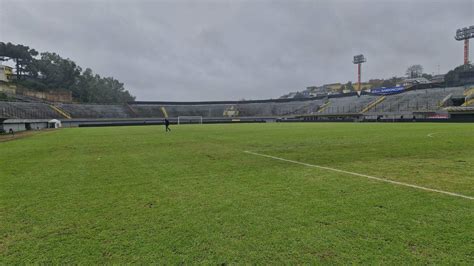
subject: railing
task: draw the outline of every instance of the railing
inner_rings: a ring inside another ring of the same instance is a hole
[[[382,96],[378,98],[374,101],[368,104],[361,112],[362,113],[368,112],[369,110],[373,108],[377,105],[381,103],[381,102],[385,100],[386,96]]]
[[[70,119],[72,118],[70,114],[56,106],[52,105],[49,105],[52,109],[61,115],[65,118]]]

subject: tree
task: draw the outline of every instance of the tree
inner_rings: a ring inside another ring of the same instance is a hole
[[[8,97],[4,92],[0,92],[0,100],[7,100],[8,98]]]
[[[345,86],[345,89],[350,91],[354,91],[355,90],[353,86],[351,81],[348,81]]]
[[[81,73],[82,69],[76,65],[74,61],[60,57],[58,54],[46,52],[41,54],[41,59],[37,60],[35,64],[36,68],[39,73],[39,79],[48,87],[53,89],[57,89],[61,88],[63,89],[68,88],[75,84],[77,80]]]
[[[421,65],[417,64],[418,65],[413,65],[407,68],[406,72],[406,76],[410,78],[417,78],[422,76],[423,72],[423,67]]]
[[[433,76],[430,74],[424,73],[423,72],[422,77],[427,79],[430,80],[431,80]]]
[[[13,60],[15,63],[16,73],[17,79],[22,79],[26,75],[35,76],[37,73],[33,63],[35,59],[33,58],[39,55],[37,51],[26,46],[20,44],[16,45],[9,42],[8,43],[0,42],[0,60],[3,61]]]
[[[71,87],[72,94],[74,98],[78,99],[82,102],[103,103],[122,103],[136,100],[124,87],[124,84],[115,79],[111,77],[103,78],[96,74],[94,74],[90,68],[88,68],[79,76],[75,85]]]
[[[383,81],[381,85],[383,87],[393,87],[397,85],[397,83],[402,79],[395,77],[393,77],[389,79]]]
[[[451,86],[456,86],[461,84],[461,81],[458,74],[469,71],[474,71],[474,65],[472,64],[468,64],[466,65],[461,65],[450,71],[446,74],[444,80],[445,78],[446,85]]]
[[[24,45],[0,42],[0,61],[4,61],[13,60],[16,64],[16,72],[17,78],[16,82],[28,88],[36,90],[49,90],[62,89],[71,91],[74,98],[82,102],[107,103],[120,103],[134,100],[135,98],[125,89],[124,84],[112,77],[103,78],[96,74],[88,68],[84,71],[75,62],[68,58],[63,58],[59,55],[55,53],[45,52],[37,60],[38,52]]]

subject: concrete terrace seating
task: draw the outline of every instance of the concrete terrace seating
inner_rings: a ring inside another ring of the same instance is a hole
[[[225,105],[173,105],[151,104],[130,104],[131,108],[135,111],[137,117],[148,118],[163,118],[164,116],[162,108],[164,108],[169,117],[188,116],[216,117],[222,117],[225,109]]]
[[[122,118],[164,118],[162,108],[164,108],[169,117],[188,116],[201,116],[205,118],[220,118],[232,113],[238,117],[280,117],[287,116],[319,114],[323,115],[359,113],[382,96],[376,95],[362,95],[358,98],[355,94],[350,96],[329,98],[281,101],[269,100],[243,102],[201,102],[189,103],[183,102],[179,103],[167,102],[139,102],[127,104],[56,104],[59,110],[55,111],[47,103],[35,102],[0,102],[0,117],[26,119],[47,119],[56,118],[63,119],[65,115],[59,114],[61,110],[68,114],[73,118],[99,119]],[[464,96],[465,87],[454,87],[450,88],[433,88],[408,91],[394,95],[387,95],[385,99],[363,114],[370,116],[392,116],[411,115],[415,112],[429,112],[442,110],[440,103],[449,95]]]
[[[149,104],[142,104],[138,105],[134,104],[130,104],[130,106],[134,111],[135,112],[137,117],[146,118],[164,118],[164,114],[161,110],[161,105]]]
[[[359,96],[361,97],[353,96],[344,97],[336,98],[330,98],[328,107],[323,110],[320,114],[335,114],[354,113],[358,113],[362,111],[366,106],[381,96],[363,95]]]
[[[391,114],[410,115],[414,112],[433,111],[441,110],[440,104],[445,97],[451,94],[458,94],[462,93],[463,87],[454,87],[452,88],[435,88],[419,90],[409,91],[400,94],[392,95],[388,95],[384,101],[368,112],[372,114],[378,113],[381,114]]]
[[[161,109],[163,106],[169,117],[188,116],[197,116],[218,118],[219,117],[224,117],[224,111],[232,107],[239,112],[239,117],[274,116],[279,116],[315,113],[322,104],[322,101],[318,100],[313,100],[309,101],[281,102],[247,103],[225,104],[218,103],[216,104],[130,104],[131,108],[135,111],[137,117],[164,117],[163,113]]]
[[[225,109],[225,105],[168,105],[164,106],[167,112],[170,117],[187,116],[191,116],[214,117],[222,117]]]
[[[71,115],[72,118],[129,118],[134,116],[130,112],[125,105],[117,105],[95,104],[58,104],[57,106],[66,112]]]
[[[59,119],[63,117],[52,109],[48,104],[42,103],[17,102],[4,102],[0,101],[0,117],[12,118],[23,119],[48,119],[57,118]]]
[[[316,112],[323,103],[321,100],[314,100],[312,101],[284,102],[282,103],[273,102],[263,103],[253,103],[241,104],[237,105],[239,112],[239,116],[250,116],[248,117],[257,116],[277,116],[298,115],[311,114]]]

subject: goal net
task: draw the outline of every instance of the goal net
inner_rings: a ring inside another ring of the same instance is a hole
[[[202,116],[178,116],[178,125],[181,124],[202,124],[203,118],[202,120]]]

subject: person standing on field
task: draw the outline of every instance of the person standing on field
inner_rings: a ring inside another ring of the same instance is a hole
[[[169,127],[170,122],[169,121],[166,117],[165,120],[165,128],[166,132],[171,131],[171,129]]]

